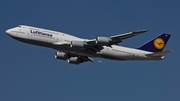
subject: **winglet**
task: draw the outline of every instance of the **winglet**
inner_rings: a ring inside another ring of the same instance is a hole
[[[134,31],[134,33],[144,33],[148,31],[149,30],[141,30],[137,31]]]

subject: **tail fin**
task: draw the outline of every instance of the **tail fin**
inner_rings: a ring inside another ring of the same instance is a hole
[[[164,48],[169,39],[171,35],[167,34],[161,34],[161,35],[148,42],[137,49],[153,52],[161,52]]]

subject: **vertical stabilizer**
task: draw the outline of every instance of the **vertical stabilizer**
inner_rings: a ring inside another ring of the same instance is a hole
[[[137,49],[153,52],[161,52],[164,48],[169,39],[171,35],[167,34],[161,34],[161,35],[148,42]]]

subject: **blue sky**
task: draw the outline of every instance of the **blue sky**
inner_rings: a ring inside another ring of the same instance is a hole
[[[121,101],[180,101],[180,72],[179,63],[180,57],[179,55],[180,47],[178,43],[180,36],[180,15],[179,11],[180,7],[180,0],[175,0],[171,1],[167,0],[152,1],[134,0],[90,0],[78,0],[74,1],[70,0],[14,0],[1,0],[0,6],[1,18],[0,22],[1,44],[0,52],[1,56],[0,61],[0,101]],[[148,28],[149,32],[123,41],[120,45],[131,47],[137,47],[149,40],[162,33],[167,33],[172,35],[172,36],[164,50],[172,49],[174,52],[170,54],[162,61],[137,61],[131,62],[115,61],[103,59],[95,59],[103,61],[100,63],[86,63],[79,65],[68,64],[67,61],[56,60],[54,57],[56,50],[31,45],[19,42],[9,37],[4,31],[8,29],[16,26],[20,24],[34,26],[63,32],[84,38],[92,39],[98,36],[109,36]]]

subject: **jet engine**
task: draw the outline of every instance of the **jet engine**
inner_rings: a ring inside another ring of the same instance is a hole
[[[72,41],[70,47],[78,48],[82,48],[87,44],[85,42],[79,41]]]
[[[101,45],[110,45],[110,44],[112,40],[111,38],[107,37],[97,37],[96,40],[96,44]]]
[[[55,57],[56,59],[60,59],[64,60],[68,59],[68,55],[66,53],[60,52],[56,52]]]
[[[82,61],[77,57],[72,57],[68,59],[68,63],[75,64],[79,64],[83,62],[84,61]]]

